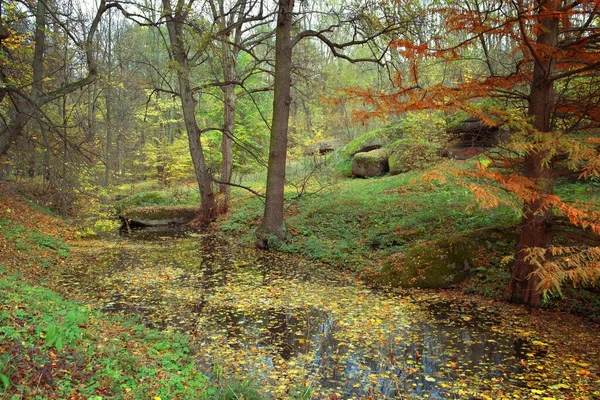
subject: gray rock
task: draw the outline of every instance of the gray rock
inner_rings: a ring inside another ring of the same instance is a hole
[[[366,152],[356,153],[352,160],[352,175],[358,177],[371,177],[380,176],[386,174],[389,170],[388,158],[389,156],[388,151],[384,149],[377,149]]]

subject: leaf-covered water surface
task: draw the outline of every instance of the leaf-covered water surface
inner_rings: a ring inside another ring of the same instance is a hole
[[[210,235],[176,234],[135,234],[113,242],[89,241],[74,249],[79,261],[61,273],[58,283],[63,290],[104,310],[138,315],[150,326],[188,331],[204,350],[203,358],[196,361],[209,376],[230,376],[257,381],[268,398],[312,397],[317,398],[592,398],[600,396],[598,331],[575,320],[559,320],[552,314],[533,315],[520,308],[495,305],[480,299],[454,298],[452,294],[417,292],[404,296],[372,291],[348,276],[327,267],[286,255],[260,252]]]

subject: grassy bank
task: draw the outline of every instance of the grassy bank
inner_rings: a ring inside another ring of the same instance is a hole
[[[77,231],[68,224],[40,207],[32,207],[27,201],[0,193],[0,368],[0,398],[13,399],[33,398],[40,399],[184,399],[195,398],[218,399],[259,398],[257,389],[248,383],[230,381],[225,377],[217,375],[210,380],[197,368],[195,361],[201,351],[185,334],[149,329],[130,319],[116,318],[65,299],[55,292],[44,286],[46,274],[70,261],[70,246]]]
[[[473,167],[473,161],[444,160],[427,170],[369,179],[352,179],[340,177],[331,165],[320,163],[319,168],[311,170],[311,160],[289,166],[288,184],[286,188],[286,226],[288,235],[285,242],[274,243],[273,249],[291,253],[358,273],[367,280],[383,268],[389,268],[404,262],[403,257],[443,243],[474,243],[470,251],[471,277],[462,286],[467,292],[485,295],[500,299],[509,278],[510,263],[506,261],[514,252],[521,208],[517,202],[513,208],[506,205],[493,208],[481,208],[464,178],[456,178],[456,172]],[[239,188],[234,188],[228,213],[221,216],[215,227],[228,235],[233,235],[249,245],[255,244],[254,232],[262,216],[264,204],[259,198]],[[584,291],[565,288],[566,301],[562,298],[548,298],[545,306],[572,311],[600,321],[600,302],[594,289]],[[571,201],[595,204],[600,193],[600,183],[592,181],[582,182],[562,181],[557,183],[556,190],[562,197]],[[142,192],[121,201],[131,206],[147,204],[158,205],[171,205],[175,197],[188,199],[187,205],[197,205],[197,197],[192,195],[188,185],[186,197],[180,195],[182,189],[174,188],[161,194]],[[555,229],[556,243],[563,245],[593,244],[595,239],[585,232],[576,232],[558,220]],[[242,182],[258,191],[264,190],[264,181],[257,177]],[[430,180],[423,177],[443,170],[448,180]],[[310,180],[302,179],[310,174]]]
[[[279,249],[356,271],[373,266],[389,255],[403,251],[413,245],[452,234],[466,232],[486,227],[502,227],[513,226],[517,221],[517,214],[508,207],[484,210],[477,205],[471,192],[464,187],[450,181],[444,183],[423,180],[421,172],[412,172],[400,175],[369,179],[340,179],[323,186],[311,186],[302,197],[291,200],[288,204],[286,212],[287,241],[278,245]],[[262,216],[262,203],[255,198],[238,192],[239,196],[234,199],[229,213],[219,226],[221,230],[239,235],[249,242],[253,240],[253,231]],[[292,199],[295,194],[294,188],[288,188],[287,196]],[[462,166],[451,163],[448,167],[458,168]]]

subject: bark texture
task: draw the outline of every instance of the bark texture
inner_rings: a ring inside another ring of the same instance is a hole
[[[285,238],[284,211],[284,192],[289,119],[291,99],[291,83],[292,49],[291,31],[293,20],[293,14],[294,0],[278,0],[278,16],[276,30],[276,40],[273,112],[270,141],[265,209],[262,221],[256,232],[258,247],[264,248],[268,247],[269,240],[272,236],[281,239]]]
[[[180,0],[173,11],[169,0],[162,0],[164,13],[170,40],[172,57],[177,64],[177,71],[179,91],[189,147],[194,167],[195,174],[201,197],[201,217],[205,224],[215,219],[215,206],[214,193],[212,189],[212,178],[208,170],[201,142],[201,132],[196,119],[196,111],[197,101],[194,97],[191,86],[189,63],[185,49],[183,28],[187,3]]]

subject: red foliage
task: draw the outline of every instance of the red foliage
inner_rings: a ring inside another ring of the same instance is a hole
[[[552,236],[550,227],[554,211],[560,213],[573,224],[600,234],[600,215],[581,204],[568,204],[553,193],[554,180],[561,176],[575,173],[582,177],[600,177],[600,157],[593,145],[600,143],[597,137],[581,140],[600,126],[600,37],[597,25],[600,0],[578,0],[567,2],[556,0],[528,0],[522,1],[494,0],[476,1],[466,0],[441,7],[434,4],[424,13],[444,29],[424,30],[425,34],[400,37],[390,43],[404,64],[393,80],[394,90],[384,93],[371,90],[351,89],[349,93],[362,99],[366,110],[355,113],[358,119],[386,118],[390,115],[425,109],[437,109],[447,111],[464,111],[480,119],[487,125],[507,127],[514,133],[502,156],[493,158],[490,168],[480,168],[470,174],[498,183],[522,202],[523,220],[511,285],[507,291],[507,298],[537,307],[540,303],[539,288],[547,288],[550,281],[540,283],[538,271],[545,262],[549,262]],[[485,205],[498,205],[502,199],[472,185],[472,189]],[[537,258],[528,255],[530,251],[535,253]]]

